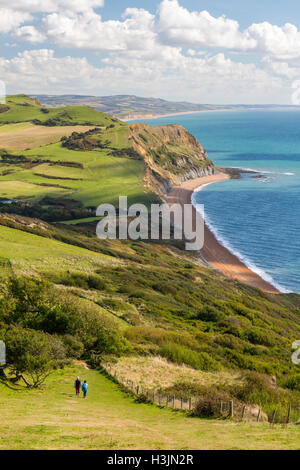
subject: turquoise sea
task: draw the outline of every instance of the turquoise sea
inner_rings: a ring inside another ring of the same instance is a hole
[[[182,125],[196,136],[216,165],[223,167],[235,167],[260,171],[262,177],[255,179],[251,173],[244,174],[240,180],[231,180],[209,185],[194,194],[195,201],[205,205],[206,220],[220,242],[236,254],[253,270],[284,291],[300,292],[300,110],[285,110],[263,110],[214,112],[172,116],[142,121],[152,125],[159,125],[177,123]]]

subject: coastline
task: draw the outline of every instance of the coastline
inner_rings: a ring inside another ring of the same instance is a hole
[[[281,293],[278,289],[268,282],[261,278],[258,274],[251,270],[234,254],[219,242],[205,222],[204,231],[204,246],[201,251],[201,255],[207,263],[225,276],[261,290],[268,293],[277,294]],[[198,178],[186,181],[180,185],[174,187],[166,197],[166,202],[170,205],[178,202],[182,207],[186,204],[192,204],[192,196],[195,190],[212,183],[222,181],[229,179],[229,175],[222,173],[216,173],[218,174]]]
[[[153,114],[134,115],[130,117],[126,116],[125,118],[119,119],[124,122],[128,122],[133,120],[154,119],[152,120],[167,117],[186,115],[203,113],[216,112],[221,112],[235,110],[231,109],[221,108],[223,109],[206,109],[194,111],[177,112],[173,113],[163,114],[151,115]]]
[[[149,113],[143,114],[135,114],[126,116],[123,118],[117,118],[124,122],[147,119],[148,120],[153,120],[161,118],[178,116],[196,114],[202,113],[223,112],[247,111],[258,110],[272,110],[273,108],[272,106],[268,107],[262,107],[264,108],[258,106],[257,108],[253,107],[249,108],[242,106],[230,107],[231,106],[226,107],[226,106],[215,109],[205,109],[189,111],[176,112],[172,113],[160,114],[153,114]]]

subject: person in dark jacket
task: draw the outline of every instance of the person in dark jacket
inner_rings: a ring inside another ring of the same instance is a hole
[[[77,377],[77,379],[75,381],[74,385],[76,392],[77,397],[80,394],[81,382],[79,377]]]

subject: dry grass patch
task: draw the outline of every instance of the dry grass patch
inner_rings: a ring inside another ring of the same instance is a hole
[[[115,363],[110,363],[112,373],[116,372],[117,375],[125,378],[150,390],[156,390],[168,388],[180,382],[187,382],[191,384],[208,386],[216,384],[220,384],[232,385],[241,383],[241,374],[237,372],[222,371],[220,372],[205,372],[194,369],[185,365],[179,365],[172,363],[161,357],[157,356],[148,357],[122,357]]]
[[[96,126],[72,126],[50,127],[36,126],[30,123],[23,123],[19,124],[7,125],[1,127],[0,138],[0,148],[4,148],[15,151],[20,151],[51,144],[58,142],[63,136],[70,136],[74,132],[85,132],[95,127]]]

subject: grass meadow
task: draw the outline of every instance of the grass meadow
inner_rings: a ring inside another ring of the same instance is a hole
[[[12,390],[0,384],[0,449],[73,449],[80,450],[97,449],[104,450],[117,449],[121,450],[148,449],[186,450],[191,449],[240,450],[265,450],[278,449],[294,450],[299,449],[300,427],[292,425],[285,428],[278,426],[271,428],[269,424],[244,424],[228,421],[193,418],[181,412],[168,409],[161,409],[156,405],[136,403],[133,397],[120,389],[116,384],[96,370],[87,370],[81,365],[74,365],[62,371],[58,371],[50,377],[42,390]],[[73,384],[77,375],[88,381],[89,389],[87,400],[75,396]]]

